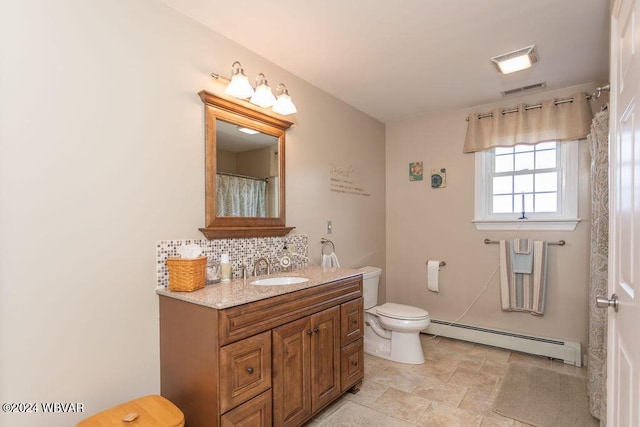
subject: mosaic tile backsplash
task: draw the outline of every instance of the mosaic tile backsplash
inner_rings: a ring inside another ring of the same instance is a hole
[[[282,237],[226,239],[209,240],[205,239],[171,240],[158,241],[156,245],[156,260],[157,286],[166,288],[168,284],[168,270],[166,266],[166,258],[179,257],[177,250],[180,246],[190,244],[198,244],[203,250],[203,255],[208,257],[210,261],[219,262],[222,254],[228,253],[232,265],[233,279],[242,277],[242,265],[248,266],[247,274],[252,274],[255,260],[264,256],[270,260],[272,272],[278,272],[282,270],[278,263],[279,259],[286,255],[291,258],[291,269],[297,269],[306,267],[308,259],[308,235],[297,234]]]

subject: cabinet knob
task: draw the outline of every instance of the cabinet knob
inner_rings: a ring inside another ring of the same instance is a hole
[[[353,361],[350,363],[354,366],[357,366],[359,364],[355,361]]]
[[[352,319],[352,323],[355,324],[359,323],[358,322],[358,320],[356,319]]]
[[[313,332],[310,330],[308,332],[307,330],[307,335],[311,336]]]
[[[319,333],[319,329],[317,327],[313,329],[313,332],[318,333]]]
[[[248,367],[247,370],[248,373],[251,374],[254,372],[254,368],[250,367]]]

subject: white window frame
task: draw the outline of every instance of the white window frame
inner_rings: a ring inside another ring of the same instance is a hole
[[[558,213],[552,214],[546,213],[542,214],[526,213],[528,220],[518,220],[519,214],[493,214],[489,213],[490,205],[490,174],[494,157],[494,150],[475,152],[475,209],[473,222],[478,230],[535,230],[558,231],[574,231],[580,220],[578,216],[578,186],[579,152],[578,141],[558,142],[557,147],[559,153],[560,183],[558,194]]]

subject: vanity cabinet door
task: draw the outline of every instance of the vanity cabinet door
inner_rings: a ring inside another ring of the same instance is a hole
[[[363,300],[363,298],[358,298],[356,299],[341,305],[341,345],[344,346],[361,338],[364,334]]]
[[[363,379],[364,375],[364,361],[363,338],[360,339],[346,346],[341,349],[341,382],[342,390],[345,391]]]
[[[273,329],[273,380],[274,426],[299,426],[318,410],[336,398],[341,393],[340,382],[340,307],[336,306],[304,318]]]
[[[340,384],[340,307],[336,306],[311,316],[311,323],[313,334],[311,342],[311,363],[312,381],[311,392],[313,413],[339,395],[341,391]]]
[[[275,426],[299,426],[311,416],[311,374],[310,363],[312,330],[310,317],[306,317],[273,329],[272,333],[273,341],[273,399],[274,403],[273,412]]]
[[[271,388],[271,332],[265,332],[260,334],[220,348],[220,412],[224,413],[255,396]]]

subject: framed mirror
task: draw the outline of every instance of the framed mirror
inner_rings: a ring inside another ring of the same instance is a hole
[[[285,133],[292,123],[274,115],[267,114],[236,102],[202,90],[199,95],[205,105],[205,227],[199,229],[208,239],[225,238],[283,236],[295,227],[286,227],[285,190]]]

